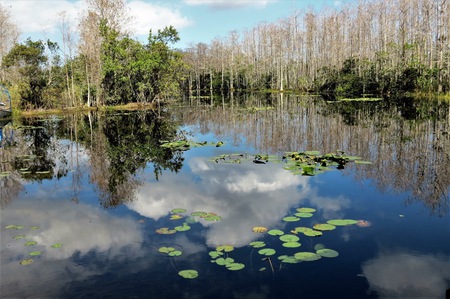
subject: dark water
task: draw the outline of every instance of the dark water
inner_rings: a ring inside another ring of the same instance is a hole
[[[253,96],[246,95],[228,100],[191,100],[155,111],[109,112],[15,120],[3,128],[0,152],[1,240],[1,298],[443,298],[450,285],[450,233],[449,202],[450,180],[450,109],[448,103],[407,99],[376,102],[327,103],[319,98],[291,97],[275,95]],[[296,175],[285,169],[287,163],[281,159],[286,152],[313,150],[359,156],[372,164],[350,163],[313,176]],[[251,231],[256,226],[282,230],[287,235],[298,227],[312,227],[332,219],[366,220],[369,226],[356,225],[338,226],[319,237],[310,237],[297,232],[301,246],[296,248],[285,247],[279,237]],[[293,256],[299,252],[315,252],[322,247],[334,250],[339,256],[294,263],[282,262],[278,256]],[[232,245],[231,252],[221,252],[223,258],[233,259],[243,269],[232,271],[211,256],[218,245]],[[207,141],[206,145],[180,150],[160,146],[161,142],[182,139],[199,142]],[[284,217],[293,215],[302,207],[316,209],[311,215],[294,222],[283,221]],[[199,277],[187,280],[177,273],[182,270],[196,270]],[[268,163],[252,163],[255,154],[272,155]],[[217,220],[190,216],[195,211],[213,213]],[[170,247],[169,251],[180,251],[181,255],[172,257],[159,251],[163,247]],[[175,208],[185,209],[180,219],[171,219]],[[155,231],[162,228],[177,229],[174,234],[160,234]],[[276,252],[268,257],[258,252],[266,247]],[[254,241],[265,241],[264,248],[255,248],[249,244]],[[32,258],[32,264],[21,266],[20,261]],[[25,246],[28,241],[36,241],[35,245]],[[223,140],[223,147],[214,145]]]

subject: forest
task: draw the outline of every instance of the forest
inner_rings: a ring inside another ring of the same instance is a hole
[[[153,32],[149,30],[147,42],[143,43],[131,37],[132,33],[124,29],[132,16],[127,15],[127,0],[84,0],[85,8],[75,29],[64,13],[59,14],[61,42],[26,39],[19,43],[19,31],[7,8],[0,6],[0,83],[10,89],[15,109],[38,109],[111,106],[132,103],[151,103],[175,98],[183,94],[199,96],[240,91],[284,91],[320,94],[330,99],[366,97],[382,97],[400,93],[431,94],[450,94],[450,0],[360,0],[339,10],[325,8],[320,11],[293,11],[290,15],[271,23],[262,23],[243,32],[232,31],[226,36],[216,38],[209,43],[192,44],[187,49],[178,49],[174,47],[179,38],[177,30],[172,26]]]

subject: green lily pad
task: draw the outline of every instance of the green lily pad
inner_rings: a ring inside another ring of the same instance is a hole
[[[286,263],[294,264],[299,262],[299,260],[298,260],[293,256],[283,255],[277,258],[281,261],[281,262]]]
[[[279,237],[280,240],[284,242],[295,242],[299,240],[299,237],[295,235],[289,234],[285,234],[287,235],[283,235]]]
[[[63,246],[63,244],[61,243],[56,243],[51,246],[53,248],[59,248]]]
[[[177,273],[184,278],[189,279],[193,279],[198,277],[198,272],[195,270],[182,270]]]
[[[168,255],[172,257],[178,256],[182,255],[182,251],[178,250],[175,250],[168,253]]]
[[[29,265],[33,263],[33,259],[23,259],[25,260],[21,260],[20,263],[22,265]]]
[[[315,245],[314,248],[316,251],[317,253],[317,250],[324,249],[325,247],[325,245],[320,243],[319,243]]]
[[[191,229],[191,228],[185,221],[182,226],[178,226],[174,227],[175,230],[180,232],[182,231],[186,231]]]
[[[327,223],[336,226],[343,226],[356,224],[358,222],[357,220],[349,219],[334,219],[332,220],[328,220]]]
[[[162,246],[164,247],[161,247],[157,250],[161,253],[169,253],[176,250],[174,249],[176,248],[170,247]]]
[[[271,229],[273,230],[269,230],[268,233],[270,235],[275,236],[279,236],[284,235],[284,232],[278,229]]]
[[[29,255],[32,256],[36,256],[41,254],[41,251],[32,251],[34,252],[30,252]]]
[[[287,216],[283,218],[283,221],[288,222],[292,222],[299,221],[300,219],[300,218],[293,216]]]
[[[298,252],[294,254],[294,256],[297,260],[304,261],[313,261],[317,260],[321,258],[321,256],[315,253],[311,252]]]
[[[179,214],[184,213],[188,210],[181,208],[175,208],[171,210],[170,213],[175,214]]]
[[[13,237],[13,239],[18,240],[18,239],[22,239],[26,236],[24,235],[17,235]]]
[[[261,241],[254,241],[249,244],[249,245],[255,248],[260,248],[265,246],[266,244],[265,242]]]
[[[203,217],[206,221],[214,222],[215,221],[219,221],[223,218],[221,216],[213,214],[209,214]]]
[[[38,226],[34,226],[30,227],[30,230],[38,230],[41,228]]]
[[[221,257],[215,260],[217,264],[223,266],[233,263],[234,263],[234,259],[227,257],[229,258],[225,258]]]
[[[227,264],[226,267],[228,270],[235,271],[243,269],[245,266],[244,264],[240,263],[230,263],[232,264]]]
[[[289,242],[285,242],[281,245],[284,247],[289,248],[296,248],[301,246],[301,243],[300,243],[296,241],[293,241]]]
[[[340,254],[336,251],[331,249],[324,248],[316,251],[317,254],[323,257],[331,258],[336,257]]]
[[[230,252],[234,250],[234,247],[230,245],[220,245],[216,247],[216,251],[219,251]]]
[[[223,252],[215,251],[210,251],[209,254],[213,259],[217,258],[223,255],[224,254]]]
[[[295,216],[302,218],[309,218],[313,216],[313,214],[308,212],[297,212],[299,213],[295,213]]]
[[[314,227],[314,229],[322,231],[327,231],[334,230],[336,227],[333,225],[327,223],[325,224],[316,224],[312,227]]]
[[[301,208],[297,208],[297,212],[304,213],[312,213],[316,211],[316,209],[312,208],[303,207]]]
[[[29,241],[24,244],[26,246],[32,246],[37,244],[37,242],[35,241]]]
[[[207,212],[201,211],[195,211],[191,213],[191,217],[192,216],[202,217],[208,214]]]
[[[263,248],[258,251],[258,253],[262,255],[269,256],[273,255],[277,252],[273,249],[269,248]]]

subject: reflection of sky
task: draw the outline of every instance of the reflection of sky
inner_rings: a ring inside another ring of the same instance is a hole
[[[93,253],[105,260],[137,258],[142,256],[141,244],[143,238],[137,222],[130,219],[114,217],[103,210],[83,204],[74,205],[67,201],[45,201],[39,202],[15,201],[7,212],[2,212],[1,223],[2,227],[1,244],[1,281],[2,297],[7,298],[26,295],[32,297],[37,295],[49,298],[56,298],[63,287],[74,280],[81,281],[86,279],[93,275],[103,273],[104,269],[99,269],[93,265],[77,263],[74,258],[80,258]],[[19,261],[27,257],[30,251],[42,251],[41,255],[34,258],[35,262],[27,266],[20,266]],[[4,227],[10,224],[27,226],[19,230],[11,229],[5,230]],[[37,246],[24,246],[25,241],[37,241]],[[24,233],[26,239],[14,240],[13,237]],[[56,243],[63,243],[62,247],[57,249],[50,246]],[[40,230],[29,230],[30,226],[39,226]],[[45,284],[45,291],[41,288]]]
[[[363,266],[363,274],[367,279],[372,290],[376,291],[383,298],[445,298],[445,291],[448,287],[448,281],[450,281],[450,256],[442,255],[423,255],[399,252],[400,253],[382,254],[366,262]]]
[[[343,197],[333,198],[319,197],[310,186],[308,177],[294,176],[277,164],[256,165],[252,163],[236,165],[226,164],[218,164],[208,161],[203,158],[193,158],[188,162],[192,173],[189,177],[169,174],[164,174],[159,182],[148,182],[138,192],[137,200],[127,204],[129,208],[144,216],[158,220],[174,208],[184,208],[191,212],[198,210],[216,213],[223,217],[219,225],[215,223],[205,223],[209,228],[206,234],[207,244],[211,246],[223,244],[231,244],[235,246],[242,246],[246,245],[257,237],[252,231],[253,226],[262,226],[283,228],[282,218],[293,208],[311,204],[325,211],[335,212],[348,204],[348,200]]]

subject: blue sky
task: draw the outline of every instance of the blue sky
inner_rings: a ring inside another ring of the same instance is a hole
[[[133,36],[145,42],[149,29],[155,31],[171,24],[179,31],[181,40],[176,46],[182,48],[201,42],[208,43],[216,37],[226,37],[231,30],[241,31],[255,27],[259,22],[272,22],[290,15],[294,10],[303,11],[310,9],[320,10],[325,6],[338,9],[349,3],[355,2],[357,0],[127,0],[132,18],[134,23],[130,25]],[[8,9],[12,15],[14,21],[19,27],[21,33],[20,42],[29,37],[33,39],[50,39],[58,42],[61,38],[60,28],[61,13],[65,11],[66,19],[71,20],[71,26],[75,30],[80,15],[85,8],[82,0],[0,0],[0,4]]]

